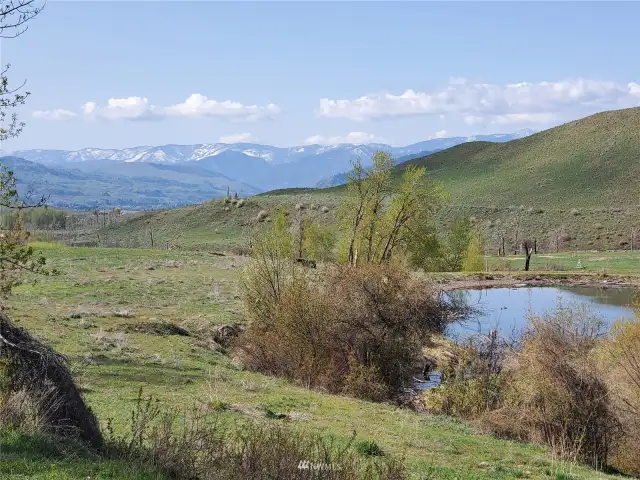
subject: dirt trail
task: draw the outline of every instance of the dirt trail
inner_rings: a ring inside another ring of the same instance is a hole
[[[571,274],[561,275],[557,274],[549,275],[542,274],[514,275],[484,274],[462,278],[442,278],[437,280],[443,291],[450,291],[464,289],[478,289],[508,287],[514,288],[523,287],[566,286],[579,286],[603,288],[640,287],[640,277],[610,276],[603,277],[593,274]]]

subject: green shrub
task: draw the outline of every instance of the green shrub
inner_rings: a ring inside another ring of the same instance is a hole
[[[211,402],[209,406],[212,410],[217,411],[223,411],[227,410],[231,407],[228,403],[218,399],[216,399]]]
[[[383,451],[379,445],[373,440],[361,440],[356,443],[356,449],[359,454],[366,456],[372,457],[377,456],[383,456]]]
[[[244,297],[244,304],[249,318],[258,320],[266,325],[273,317],[282,292],[294,276],[296,272],[295,265],[292,261],[292,248],[293,238],[287,227],[284,212],[280,211],[275,218],[275,222],[267,229],[259,232],[256,236],[251,238],[251,248],[252,260],[242,276],[241,287]]]
[[[462,271],[467,272],[478,272],[484,270],[484,249],[481,240],[478,235],[474,234],[470,238],[462,263]]]
[[[445,306],[430,283],[413,278],[408,271],[397,265],[368,265],[358,268],[343,266],[329,268],[321,278],[313,279],[298,274],[290,276],[286,284],[280,284],[278,296],[273,295],[273,282],[252,281],[254,286],[245,297],[250,322],[244,335],[239,339],[238,352],[247,368],[269,374],[288,378],[308,387],[320,387],[334,393],[344,393],[374,400],[386,398],[410,381],[413,365],[421,360],[421,345],[431,333],[441,331]],[[264,297],[265,301],[256,302],[256,298]]]
[[[333,251],[336,245],[336,232],[330,227],[324,227],[310,221],[305,227],[303,248],[304,254],[307,258],[316,259],[322,261],[328,261],[333,259],[334,255]]]
[[[529,327],[521,339],[519,348],[513,350],[494,339],[479,345],[474,343],[462,348],[453,364],[441,366],[444,384],[424,394],[427,406],[438,411],[477,421],[486,430],[498,436],[548,445],[561,456],[599,468],[607,466],[614,453],[619,450],[621,435],[621,422],[611,395],[613,388],[625,391],[613,382],[609,388],[598,366],[596,351],[602,326],[602,320],[592,315],[584,308],[560,306],[555,314],[531,318]],[[638,344],[630,341],[627,346]]]
[[[598,351],[601,364],[601,372],[611,391],[611,398],[613,406],[623,427],[624,437],[614,449],[611,462],[614,467],[623,472],[634,475],[640,475],[640,459],[637,454],[640,449],[640,324],[636,321],[620,321],[613,326],[609,337],[599,345]],[[632,301],[636,312],[638,305],[638,299],[636,295]]]
[[[288,418],[286,414],[280,413],[274,411],[270,408],[269,407],[265,407],[264,412],[265,410],[265,417],[268,419],[278,419],[276,420]]]
[[[446,266],[449,271],[459,271],[462,269],[465,256],[467,252],[473,233],[471,222],[467,219],[461,218],[457,218],[454,222],[449,233],[447,241],[446,258]]]

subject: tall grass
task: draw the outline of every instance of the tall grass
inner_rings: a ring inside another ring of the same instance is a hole
[[[277,480],[300,479],[326,480],[377,479],[401,480],[408,477],[401,461],[390,457],[373,458],[360,452],[354,436],[346,441],[274,423],[231,423],[222,419],[219,415],[196,408],[189,412],[162,409],[151,397],[144,398],[140,391],[132,414],[129,433],[118,435],[108,428],[108,457],[125,458],[176,479],[224,480],[269,479]]]
[[[356,436],[345,439],[328,436],[275,423],[234,423],[220,417],[219,413],[196,407],[189,411],[167,410],[151,397],[144,397],[140,390],[125,433],[115,433],[111,420],[107,422],[104,447],[97,451],[74,439],[57,437],[48,432],[39,415],[40,407],[31,403],[33,398],[19,393],[8,396],[0,406],[0,436],[31,440],[42,448],[46,445],[52,452],[38,451],[38,454],[75,455],[95,461],[114,460],[124,461],[141,474],[139,478],[155,478],[203,480],[236,480],[259,479],[288,480],[375,480],[379,479],[402,480],[409,478],[402,460],[384,455],[378,445],[369,441],[357,441]]]

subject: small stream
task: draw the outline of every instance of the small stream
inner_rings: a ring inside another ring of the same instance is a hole
[[[558,287],[523,287],[521,288],[495,288],[476,290],[461,290],[448,293],[452,298],[471,307],[474,312],[467,317],[453,322],[447,327],[446,336],[454,340],[459,340],[474,334],[487,334],[495,328],[501,336],[514,338],[520,336],[528,324],[528,320],[531,314],[537,315],[552,314],[562,307],[583,308],[590,315],[595,316],[602,320],[605,330],[619,318],[634,319],[634,313],[630,305],[635,289],[629,288]],[[417,382],[413,388],[420,390],[440,384],[440,372],[432,372],[428,380]]]

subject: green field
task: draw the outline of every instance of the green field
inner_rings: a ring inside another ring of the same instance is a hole
[[[640,275],[640,252],[619,252],[571,252],[547,254],[543,253],[531,256],[530,272],[568,272],[578,274],[584,273],[589,274],[620,275]],[[511,255],[504,257],[490,256],[487,263],[489,270],[505,270],[522,271],[525,263],[525,255]]]
[[[80,445],[68,441],[64,441],[43,436],[31,436],[12,431],[0,435],[0,472],[2,478],[15,479],[55,480],[87,479],[104,480],[108,479],[129,480],[161,480],[159,476],[150,472],[144,472],[138,466],[122,461],[105,460],[88,451]]]
[[[40,278],[37,284],[26,283],[16,288],[9,302],[9,314],[17,322],[53,344],[56,349],[69,356],[88,401],[103,424],[112,417],[117,428],[124,429],[140,387],[168,405],[187,408],[216,401],[228,402],[232,407],[222,415],[232,421],[284,421],[265,419],[266,409],[289,415],[289,423],[296,427],[330,433],[347,438],[355,430],[360,439],[374,439],[386,452],[403,457],[417,478],[458,479],[559,478],[596,479],[610,476],[559,461],[542,447],[499,440],[476,433],[472,426],[456,419],[413,412],[388,404],[379,404],[303,389],[284,380],[243,371],[227,355],[210,348],[209,335],[212,325],[243,320],[237,283],[245,258],[233,256],[219,257],[207,252],[47,247],[42,249],[52,265],[63,271],[61,276]],[[151,478],[129,476],[128,466],[114,462],[69,458],[52,460],[33,446],[36,438],[3,438],[1,446],[5,461],[0,464],[1,478]],[[127,333],[127,325],[169,321],[187,329],[191,336]]]

